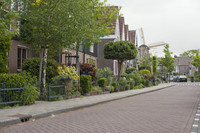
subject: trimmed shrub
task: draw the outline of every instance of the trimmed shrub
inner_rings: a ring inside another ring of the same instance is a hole
[[[20,99],[21,99],[21,103],[24,105],[32,104],[36,102],[35,101],[39,98],[39,92],[37,91],[37,87],[29,85],[25,85],[23,88],[23,89]]]
[[[132,73],[133,72],[138,70],[134,67],[131,68],[126,68],[125,72],[128,74]]]
[[[86,64],[80,64],[80,75],[90,75],[91,76],[93,81],[96,81],[96,74],[97,70],[95,65],[94,64],[90,64],[84,63]]]
[[[131,85],[127,84],[126,83],[125,90],[130,90],[130,86]]]
[[[39,74],[40,62],[40,58],[29,58],[27,59],[26,59],[22,66],[22,70],[25,71],[30,72],[30,74],[37,77],[38,80]],[[47,83],[50,83],[51,82],[53,77],[57,76],[58,74],[57,67],[58,69],[58,63],[54,60],[52,59],[48,59],[47,61],[47,65],[46,72],[47,76],[46,77]]]
[[[36,77],[32,77],[29,73],[22,72],[24,73],[15,74],[17,73],[13,74],[0,74],[0,89],[3,88],[22,88],[26,86],[27,84],[36,85],[37,85],[37,81]],[[20,89],[13,92],[11,92],[8,90],[9,91],[4,91],[4,94],[3,92],[1,93],[0,91],[0,97],[6,97],[6,99],[0,99],[2,101],[6,102],[10,100],[11,94],[12,96],[12,100],[14,101],[18,101],[20,98],[19,93],[21,93]],[[4,96],[1,96],[2,95]]]
[[[80,78],[80,85],[82,89],[82,94],[85,94],[91,91],[92,87],[92,77],[89,75],[81,75]]]
[[[25,72],[21,72],[23,73],[15,74],[17,73],[12,74],[8,73],[9,74],[0,74],[0,88],[6,88],[23,87],[27,84],[37,85],[37,79],[36,77],[31,75],[32,74]]]
[[[135,81],[129,81],[130,87],[130,89],[133,89],[135,84]]]
[[[108,80],[108,84],[110,84],[112,79],[112,71],[109,67],[105,67],[101,69],[98,69],[97,71],[97,75],[96,75],[98,80],[101,78],[106,78]]]
[[[135,81],[135,84],[138,85],[141,83],[142,78],[140,74],[138,73],[135,73],[131,74],[127,74],[126,79],[127,77],[127,80],[133,81],[131,80]]]
[[[110,92],[114,92],[115,91],[115,87],[113,86],[110,87]]]
[[[139,85],[134,87],[134,89],[140,89],[144,88],[144,85],[142,83]]]
[[[108,80],[105,78],[100,78],[98,82],[98,85],[103,88],[105,88],[105,87],[107,84]]]

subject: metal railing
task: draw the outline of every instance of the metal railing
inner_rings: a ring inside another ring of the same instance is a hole
[[[9,85],[9,87],[4,84],[1,84],[0,91],[0,105],[11,104],[18,103],[20,102],[20,98],[23,90],[23,88],[17,87],[12,87],[12,85]]]

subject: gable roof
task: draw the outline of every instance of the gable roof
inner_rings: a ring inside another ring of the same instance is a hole
[[[131,42],[135,44],[135,42],[136,30],[131,30],[128,32],[129,36],[129,42]]]
[[[119,19],[120,31],[120,40],[122,40],[124,34],[123,30],[124,32],[124,17],[120,17]]]
[[[111,35],[115,35],[116,31],[115,33],[116,29],[117,20],[119,18],[116,19],[111,22],[113,24],[108,26],[109,27],[113,27],[113,33],[112,31]],[[116,8],[118,11],[119,7],[117,6],[111,6],[110,9],[112,8]]]
[[[128,33],[129,29],[128,25],[125,25],[125,41],[129,41],[129,31]]]

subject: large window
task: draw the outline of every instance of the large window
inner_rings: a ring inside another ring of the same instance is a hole
[[[27,57],[27,50],[24,48],[18,48],[18,54],[17,65],[18,69],[21,69],[22,67],[23,62],[24,62]]]

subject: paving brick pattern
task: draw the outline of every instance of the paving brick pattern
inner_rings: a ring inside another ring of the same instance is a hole
[[[23,123],[0,129],[0,133],[191,133],[192,126],[196,111],[199,100],[200,92],[200,84],[189,84],[181,83],[179,85],[162,90],[145,94],[140,95],[127,98],[95,106],[53,116],[36,120],[31,122]]]

